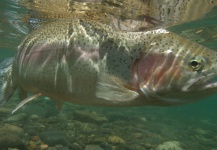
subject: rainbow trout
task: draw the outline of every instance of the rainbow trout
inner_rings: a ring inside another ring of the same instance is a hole
[[[130,106],[155,105],[164,106],[184,104],[199,100],[217,91],[217,82],[211,80],[217,76],[217,52],[216,52],[175,34],[162,29],[153,30],[145,32],[125,32],[116,30],[106,25],[94,21],[78,19],[67,19],[65,20],[52,22],[42,25],[38,28],[30,33],[19,47],[18,53],[15,58],[5,60],[1,65],[0,72],[0,96],[0,102],[4,104],[13,94],[14,90],[18,88],[24,100],[18,105],[15,111],[27,102],[39,96],[47,96],[58,101],[66,101],[78,104],[121,107]],[[27,92],[34,94],[25,99]]]

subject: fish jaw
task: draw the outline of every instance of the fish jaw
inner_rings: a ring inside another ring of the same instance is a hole
[[[131,87],[140,93],[141,97],[146,97],[143,99],[155,99],[158,101],[158,105],[176,105],[194,102],[206,97],[217,92],[217,82],[213,80],[217,75],[217,53],[214,51],[204,47],[198,44],[173,34],[172,32],[167,35],[174,37],[170,39],[176,39],[175,41],[185,42],[183,43],[177,43],[181,45],[176,47],[178,49],[188,49],[189,45],[189,51],[184,54],[180,51],[173,51],[170,46],[167,47],[161,43],[157,43],[161,47],[165,47],[166,50],[158,52],[156,48],[144,53],[141,57],[136,60],[132,67],[132,78]],[[193,65],[201,65],[197,68]]]

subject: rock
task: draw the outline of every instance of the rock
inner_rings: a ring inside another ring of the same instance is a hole
[[[0,107],[0,115],[6,115],[11,114],[12,110],[13,109],[2,107]]]
[[[27,114],[29,115],[27,116],[33,116],[33,115],[43,118],[53,116],[55,116],[59,114],[59,112],[55,106],[51,106],[47,104],[43,104],[41,105],[37,105],[31,106],[33,105],[28,105],[21,110],[26,113]]]
[[[99,144],[105,143],[106,139],[107,141],[106,137],[102,136],[100,136],[94,135],[93,137],[92,135],[91,142],[95,144]],[[101,146],[102,145],[100,145],[100,146]]]
[[[114,122],[114,121],[127,120],[129,116],[128,116],[124,113],[117,112],[113,111],[109,112],[105,115],[108,117],[109,121]]]
[[[28,118],[34,120],[40,119],[41,118],[37,115],[32,115]]]
[[[107,150],[112,150],[112,148],[113,146],[106,142],[101,143],[99,144],[102,149]]]
[[[50,146],[61,145],[66,146],[70,145],[70,143],[66,134],[62,132],[58,131],[48,131],[44,132],[39,135],[41,140],[45,143],[49,145]]]
[[[143,135],[142,133],[137,132],[132,134],[135,139],[140,139],[144,136]]]
[[[25,144],[24,143],[21,139],[21,138],[14,134],[6,132],[1,130],[0,133],[0,148],[3,149],[15,148],[25,150],[26,148]]]
[[[69,148],[61,145],[57,145],[54,147],[47,147],[49,148],[45,150],[71,150]],[[74,150],[74,149],[73,148],[73,150]]]
[[[95,124],[88,123],[84,123],[79,121],[75,121],[74,124],[75,129],[79,131],[92,132],[93,132],[93,129],[94,131],[97,127],[97,125]]]
[[[70,130],[75,130],[75,123],[74,122],[70,122],[70,120],[67,124],[67,129]]]
[[[126,149],[129,150],[127,149],[132,150],[146,150],[146,148],[142,146],[138,145],[130,145],[129,147],[128,145]],[[153,149],[152,148],[152,150],[153,150]]]
[[[81,146],[79,144],[75,143],[73,143],[70,147],[71,149],[76,150],[83,150]]]
[[[14,125],[8,124],[4,124],[6,125],[3,125],[0,129],[1,130],[8,132],[11,132],[19,134],[24,134],[24,130],[21,128]]]
[[[196,127],[195,132],[201,135],[206,135],[210,132],[209,131],[199,128],[197,128]]]
[[[99,116],[98,114],[92,113],[86,111],[82,111],[78,110],[76,111],[74,111],[74,118],[79,121],[84,122],[88,122],[90,123],[101,124],[109,121],[108,120],[106,117]]]
[[[20,137],[24,137],[25,135],[24,130],[21,128],[13,125],[7,124],[3,125],[0,129],[0,132],[4,132],[12,134]]]
[[[104,150],[98,145],[86,145],[84,150]]]
[[[26,149],[26,147],[24,143],[21,139],[25,136],[24,130],[16,126],[8,124],[6,124],[4,125],[0,128],[0,148],[2,149],[15,148],[22,149]]]
[[[188,149],[185,145],[177,141],[167,141],[169,142],[164,142],[164,143],[157,146],[156,150],[184,150]]]
[[[5,120],[8,122],[18,122],[26,119],[27,117],[28,116],[24,113],[17,113],[19,114],[12,115],[8,118]]]
[[[143,122],[147,122],[147,119],[145,117],[141,117],[140,120]]]
[[[113,135],[108,137],[108,142],[115,145],[120,144],[125,144],[126,143],[125,140],[118,136]]]
[[[57,116],[60,112],[55,105],[51,105],[47,104],[45,108],[47,111],[47,116],[45,117]]]
[[[47,116],[47,110],[44,108],[37,105],[34,106],[28,105],[21,110],[30,116],[35,115],[39,117],[43,117],[42,118]]]
[[[207,138],[203,136],[199,135],[195,135],[195,138],[198,142],[199,143],[202,145],[205,145],[209,147],[217,147],[217,141],[216,143],[214,139]]]

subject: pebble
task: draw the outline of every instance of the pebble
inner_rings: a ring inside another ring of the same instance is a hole
[[[29,119],[36,120],[40,118],[38,115],[31,115],[29,118]]]
[[[74,125],[74,131],[75,129],[79,131],[91,132],[97,128],[97,125],[95,124],[89,123],[85,123],[78,121],[74,122],[75,127]],[[70,130],[72,129],[70,128],[69,128]]]
[[[197,125],[195,129],[193,125],[187,130],[180,130],[177,135],[176,132],[168,133],[170,131],[175,131],[174,129],[179,130],[179,126],[177,126],[178,121],[173,123],[169,122],[160,120],[158,122],[148,115],[143,116],[137,115],[128,116],[128,121],[127,118],[126,113],[122,113],[113,111],[109,116],[106,111],[98,111],[94,108],[86,109],[78,107],[77,109],[71,109],[70,114],[68,111],[64,112],[63,111],[58,114],[53,116],[47,115],[47,110],[43,112],[47,106],[43,104],[38,107],[44,108],[38,113],[32,113],[26,114],[29,110],[22,114],[23,110],[12,115],[11,114],[11,109],[0,109],[3,113],[0,126],[0,150],[3,148],[10,150],[26,150],[26,148],[32,141],[39,150],[43,146],[44,150],[113,150],[125,150],[123,149],[132,150],[180,150],[197,149],[198,147],[202,149],[211,149],[217,146],[217,134],[211,131],[215,129],[206,127]],[[12,122],[6,122],[6,118],[18,118],[24,114],[28,116],[24,120]],[[172,139],[172,135],[176,135],[176,141],[163,142],[168,139]],[[101,122],[94,118],[102,117],[107,121]],[[163,123],[166,132],[161,132]],[[100,114],[106,114],[106,117],[101,116]],[[45,114],[37,115],[45,112]],[[193,143],[193,140],[198,142]],[[185,143],[186,145],[182,144],[181,142]],[[98,113],[94,113],[95,110]],[[189,137],[186,135],[192,135]],[[121,114],[123,115],[121,119]],[[161,121],[163,122],[159,125]],[[186,147],[187,144],[189,148]],[[52,131],[48,130],[52,129]]]
[[[81,146],[77,143],[73,143],[70,147],[71,149],[76,150],[83,150]]]
[[[44,105],[28,105],[22,109],[22,113],[23,112],[29,115],[30,116],[35,115],[42,118],[53,116],[55,116],[59,114],[59,112],[56,107],[51,105],[51,106],[47,104],[42,104]]]
[[[209,147],[217,147],[217,144],[214,139],[207,138],[203,136],[199,135],[196,135],[195,137],[200,144],[205,145]]]
[[[126,149],[133,150],[148,150],[144,147],[139,145],[134,145],[129,147],[128,145],[129,148]],[[151,148],[150,150],[152,150]]]
[[[143,122],[147,122],[147,119],[145,117],[141,117],[140,120]]]
[[[28,116],[24,113],[20,113],[12,115],[10,117],[6,119],[6,122],[17,122],[25,120],[27,117]]]
[[[25,136],[24,130],[21,128],[14,125],[8,124],[3,125],[0,129],[0,132],[4,132],[12,134],[17,136],[21,138]]]
[[[26,149],[26,147],[24,143],[19,136],[18,136],[14,134],[3,131],[0,131],[0,148],[2,149],[17,148],[22,150]]]
[[[6,115],[11,114],[12,110],[13,109],[2,107],[0,107],[0,115]]]
[[[125,144],[126,143],[125,140],[118,136],[112,135],[108,137],[108,142],[115,145],[120,144]]]
[[[104,150],[98,145],[86,145],[84,150]]]
[[[71,150],[69,148],[61,145],[57,145],[54,147],[47,147],[49,148],[45,150]],[[74,149],[73,148],[73,150],[74,150]]]
[[[135,132],[137,133],[134,133],[132,134],[134,138],[139,139],[140,139],[144,136],[143,135],[142,133]]]
[[[196,128],[195,131],[197,133],[201,135],[207,135],[209,132],[206,130],[200,128]]]
[[[67,136],[64,132],[56,131],[48,131],[44,132],[40,134],[39,135],[39,136],[42,141],[50,146],[61,145],[66,146],[70,145],[70,143]]]
[[[1,130],[5,131],[6,132],[10,132],[14,134],[24,134],[24,130],[21,128],[14,125],[8,124],[4,124],[0,129]]]
[[[181,143],[177,141],[167,141],[169,142],[165,142],[157,146],[156,150],[187,150],[186,146],[185,146]]]
[[[24,131],[21,128],[14,125],[8,124],[3,125],[0,129],[0,148],[3,149],[5,148],[6,149],[12,148],[25,149],[26,147],[24,143],[21,139],[23,139],[23,138],[25,135]]]
[[[32,106],[33,105],[28,105],[21,110],[30,116],[35,115],[41,117],[42,117],[42,118],[47,116],[47,110],[44,108],[36,105]]]
[[[97,114],[85,111],[76,110],[75,112],[74,110],[74,118],[79,121],[83,122],[87,122],[96,124],[100,124],[108,122],[108,119],[105,117],[103,117]]]

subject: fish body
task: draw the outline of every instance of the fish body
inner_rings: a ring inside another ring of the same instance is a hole
[[[127,32],[116,30],[106,25],[94,21],[78,19],[68,19],[60,21],[55,21],[42,25],[38,28],[30,33],[19,47],[19,49],[11,68],[11,78],[13,83],[13,87],[19,88],[23,95],[28,92],[50,97],[55,100],[72,102],[77,104],[107,106],[121,107],[130,106],[155,105],[165,106],[189,103],[200,99],[216,92],[217,88],[217,83],[210,80],[217,76],[217,52],[204,47],[198,44],[167,31],[164,29],[151,30],[146,32]]]

